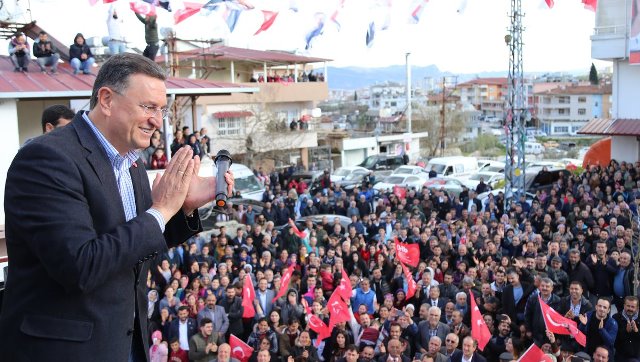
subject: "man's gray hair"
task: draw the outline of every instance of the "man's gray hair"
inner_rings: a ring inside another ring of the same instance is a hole
[[[158,64],[141,55],[130,53],[121,53],[110,57],[102,66],[99,71],[95,80],[90,101],[90,109],[92,109],[97,105],[98,99],[98,91],[103,87],[107,87],[120,94],[124,93],[129,85],[129,77],[136,74],[141,74],[164,81],[166,80],[166,73]]]

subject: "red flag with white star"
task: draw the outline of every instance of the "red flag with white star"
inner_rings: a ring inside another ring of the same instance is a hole
[[[255,290],[253,285],[252,280],[249,274],[246,274],[243,285],[242,294],[242,299],[243,313],[242,318],[250,318],[254,317],[256,313],[255,308],[253,302],[255,300],[256,296]]]
[[[491,334],[476,303],[474,295],[471,291],[470,293],[471,303],[471,311],[472,329],[471,333],[473,338],[477,340],[478,344],[478,347],[482,352],[491,338]]]
[[[283,274],[281,278],[281,284],[277,294],[273,299],[272,302],[274,302],[279,298],[281,297],[287,292],[290,280],[295,267],[295,264],[291,264]]]

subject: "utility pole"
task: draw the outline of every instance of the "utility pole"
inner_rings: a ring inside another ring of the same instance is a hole
[[[406,58],[406,103],[407,103],[405,116],[407,125],[407,133],[410,134],[412,133],[412,107],[411,102],[412,98],[411,93],[411,67],[409,58],[411,53],[408,52],[405,54]]]
[[[442,101],[441,114],[440,137],[440,154],[443,158],[445,150],[445,145],[446,129],[445,125],[446,107],[446,79],[443,75],[442,82]]]
[[[505,183],[505,198],[504,207],[507,212],[510,207],[510,201],[525,192],[525,156],[524,145],[526,134],[525,128],[526,116],[526,102],[523,71],[522,36],[523,29],[521,0],[511,0],[510,27],[509,32],[505,37],[505,42],[509,47],[508,102],[505,118],[506,148]]]

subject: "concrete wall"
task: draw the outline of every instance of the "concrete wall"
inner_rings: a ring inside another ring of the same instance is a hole
[[[21,100],[17,102],[17,116],[19,120],[19,142],[21,146],[26,140],[38,136],[42,134],[41,117],[44,109],[52,105],[61,104],[69,106],[69,100]]]
[[[640,144],[636,137],[622,136],[613,136],[611,144],[611,155],[612,159],[616,159],[618,161],[636,162],[640,157]]]
[[[6,180],[6,176],[10,165],[21,144],[18,137],[19,131],[17,104],[16,100],[0,100],[0,123],[2,130],[0,133],[0,143],[2,152],[0,152],[0,200],[4,200],[4,195]],[[10,205],[4,205],[0,210],[0,225],[4,225],[5,221],[5,214],[4,207],[10,207]]]
[[[613,97],[612,114],[613,118],[625,118],[640,119],[640,109],[638,106],[638,99],[640,99],[640,90],[637,88],[640,83],[640,65],[631,65],[626,61],[615,61],[613,64]]]

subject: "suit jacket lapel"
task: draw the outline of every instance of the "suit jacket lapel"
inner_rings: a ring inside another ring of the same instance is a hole
[[[105,151],[93,132],[82,116],[84,111],[79,111],[73,119],[72,124],[78,134],[79,140],[83,147],[88,151],[87,160],[93,169],[97,176],[103,186],[103,191],[108,200],[118,200],[116,207],[120,210],[120,214],[123,221],[125,220],[124,206],[122,205],[121,198],[113,169],[108,159]]]
[[[136,208],[137,216],[146,211],[146,207],[144,187],[142,183],[143,178],[141,173],[146,172],[140,159],[129,169],[132,180],[134,191],[136,204]]]

